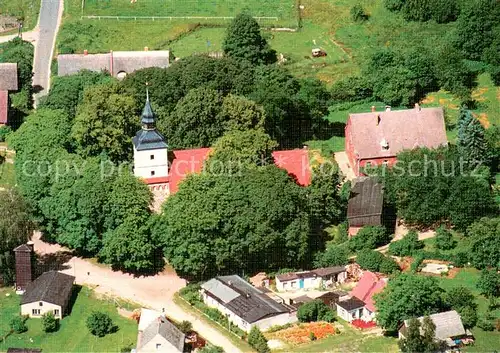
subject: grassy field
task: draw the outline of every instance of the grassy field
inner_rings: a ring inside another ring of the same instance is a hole
[[[14,165],[10,163],[5,162],[1,164],[0,165],[0,187],[7,187],[14,186],[15,184],[15,178]]]
[[[107,16],[144,16],[201,17],[232,17],[243,11],[247,11],[256,17],[276,17],[277,20],[266,20],[262,23],[284,26],[297,26],[297,12],[295,8],[295,0],[253,0],[250,2],[241,0],[142,0],[132,3],[128,0],[85,0],[85,5],[82,12],[84,16],[94,15]],[[217,23],[222,20],[216,20]]]
[[[23,31],[27,31],[33,29],[37,24],[40,7],[40,0],[4,0],[0,2],[0,15],[8,15],[19,18],[20,17],[24,17]],[[2,35],[17,32],[17,28],[15,30],[7,32],[2,33]]]
[[[27,320],[28,332],[21,334],[11,334],[4,343],[0,343],[0,351],[6,351],[8,347],[31,348],[40,348],[45,352],[119,352],[123,347],[135,348],[137,333],[137,325],[135,321],[123,317],[119,315],[115,306],[109,302],[96,299],[94,292],[84,286],[78,295],[72,309],[71,314],[62,320],[59,332],[45,334],[42,329],[41,320],[31,319]],[[11,289],[0,289],[0,332],[2,336],[10,330],[9,323],[12,317],[19,313],[19,297]],[[101,338],[91,335],[86,327],[85,320],[93,310],[97,310],[108,313],[118,328],[117,332]]]

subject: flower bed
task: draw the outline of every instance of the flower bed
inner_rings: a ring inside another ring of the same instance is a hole
[[[310,323],[303,323],[293,327],[280,331],[276,332],[273,336],[274,337],[288,343],[298,344],[302,343],[306,343],[311,341],[311,332],[313,333],[315,338],[319,340],[320,339],[336,334],[336,330],[334,325],[329,323],[323,322],[314,322]]]

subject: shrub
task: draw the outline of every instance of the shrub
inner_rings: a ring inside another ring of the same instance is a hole
[[[178,329],[184,333],[184,334],[188,333],[192,331],[192,324],[190,321],[184,320],[183,320],[176,325]]]
[[[466,329],[468,329],[473,328],[476,324],[478,320],[477,314],[477,310],[471,306],[467,306],[463,308],[462,308],[458,311],[460,315],[463,324]]]
[[[442,226],[437,229],[436,234],[435,240],[436,248],[442,250],[448,250],[452,249],[456,246],[456,242],[455,242],[451,233],[443,227]]]
[[[417,249],[421,249],[424,247],[424,243],[418,240],[418,234],[415,230],[410,230],[402,239],[391,243],[388,251],[391,255],[402,256],[409,256],[415,253]]]
[[[15,316],[10,322],[10,328],[16,333],[23,333],[29,330],[25,322],[26,320],[27,319],[21,316]]]
[[[42,324],[44,332],[48,333],[57,331],[59,327],[59,320],[51,313],[47,313],[43,315],[42,316]]]
[[[360,229],[358,233],[349,240],[349,246],[351,250],[356,251],[364,249],[374,249],[385,244],[389,243],[391,238],[384,227],[378,226],[367,226]]]
[[[317,339],[314,333],[314,332],[311,331],[309,334],[309,338],[311,341],[315,341]]]
[[[326,312],[319,318],[319,321],[323,321],[331,323],[335,321],[336,319],[335,312],[332,310],[330,310]]]
[[[469,257],[468,253],[464,252],[457,252],[451,259],[451,260],[456,267],[463,267],[469,264]]]
[[[86,324],[91,334],[99,337],[103,337],[107,334],[112,332],[114,326],[112,320],[108,314],[101,312],[95,311],[86,319]]]
[[[486,331],[492,331],[494,330],[494,326],[490,319],[489,320],[484,318],[479,320],[477,326],[483,330]]]
[[[0,142],[5,142],[7,137],[12,131],[10,127],[8,126],[0,126]]]
[[[270,351],[269,346],[268,348],[267,340],[263,334],[259,329],[257,326],[253,326],[249,334],[248,338],[248,342],[252,347],[256,349],[258,353],[269,353]]]
[[[357,256],[357,263],[364,269],[376,272],[380,272],[390,274],[396,271],[399,271],[399,267],[395,261],[392,258],[388,257],[377,251],[365,249],[359,252]]]
[[[411,262],[411,265],[410,270],[414,273],[418,272],[422,263],[424,259],[424,254],[420,252],[414,257],[412,264]]]
[[[332,310],[324,303],[320,300],[315,300],[304,304],[300,306],[297,312],[297,317],[300,322],[307,322],[324,321],[331,322],[335,320],[335,316]]]
[[[395,12],[397,12],[401,10],[405,2],[405,0],[385,0],[384,3],[385,7],[389,10]]]
[[[368,16],[363,8],[361,4],[357,3],[351,8],[350,12],[352,20],[356,22],[362,22],[367,20],[368,18]]]

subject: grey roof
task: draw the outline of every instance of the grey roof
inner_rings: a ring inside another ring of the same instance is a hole
[[[22,297],[21,304],[26,304],[38,301],[42,301],[62,306],[66,303],[71,294],[73,284],[76,277],[55,271],[48,271],[43,274],[32,282],[27,285],[26,290]]]
[[[18,90],[18,82],[17,67],[17,63],[0,63],[0,90],[14,91]]]
[[[361,308],[365,306],[364,302],[355,296],[343,301],[340,301],[336,304],[346,310],[349,311]]]
[[[156,67],[165,68],[169,66],[169,51],[128,51],[122,52],[118,51],[101,54],[64,54],[58,55],[58,75],[61,76],[75,74],[82,70],[101,71],[105,70],[109,72],[114,76],[121,72],[131,73],[137,70],[150,67]]]
[[[289,313],[292,309],[271,299],[271,298],[247,282],[237,275],[220,276],[205,283],[202,287],[206,293],[218,301],[228,309],[248,323],[253,323],[262,319],[285,313]],[[220,283],[216,285],[214,281]]]
[[[350,226],[364,226],[369,225],[373,226],[382,224],[381,216],[383,211],[383,185],[377,178],[371,177],[363,177],[361,178],[357,178],[351,190],[348,205],[347,216]]]
[[[132,140],[135,147],[137,151],[146,150],[161,149],[169,147],[165,141],[165,137],[155,129],[153,130],[140,129],[135,135]]]
[[[340,273],[346,271],[345,266],[335,266],[333,267],[321,268],[308,271],[295,272],[280,274],[275,277],[281,281],[281,282],[294,280],[297,279],[304,278],[325,277]]]
[[[146,100],[146,102],[141,115],[141,123],[144,124],[154,124],[155,122],[155,117],[149,101],[149,96]]]
[[[447,338],[461,336],[466,334],[465,328],[462,323],[460,315],[455,311],[449,311],[430,315],[431,320],[432,320],[436,327],[435,332],[435,338],[442,340],[446,340]],[[404,321],[406,327],[409,325],[409,319]],[[420,317],[417,319],[421,322],[423,322],[424,317]],[[423,330],[421,326],[421,331],[423,334]]]
[[[170,322],[165,318],[160,316],[158,319],[152,321],[148,326],[142,333],[142,335],[138,349],[142,348],[145,345],[149,342],[158,334],[165,338],[169,342],[180,352],[184,352],[183,351],[185,340],[185,336],[175,325]]]

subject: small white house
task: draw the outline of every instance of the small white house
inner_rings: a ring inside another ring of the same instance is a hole
[[[327,287],[337,283],[343,283],[347,278],[347,274],[345,266],[337,266],[335,267],[321,268],[310,271],[305,271],[281,274],[276,276],[276,289],[279,291],[294,291],[302,289],[306,290],[311,289],[317,289],[323,286]]]
[[[228,320],[243,330],[249,332],[253,326],[257,326],[260,330],[265,331],[271,326],[297,322],[296,311],[294,307],[275,301],[261,291],[254,287],[237,275],[231,276],[221,276],[210,280],[202,285],[201,293],[204,303],[211,307],[216,308],[228,318]]]
[[[184,348],[185,340],[185,335],[173,324],[158,312],[157,311],[142,308],[141,311],[141,315],[139,323],[138,332],[137,353],[151,353],[155,352],[164,353],[182,353]]]
[[[65,313],[67,313],[72,292],[72,289],[75,277],[55,271],[49,271],[44,273],[32,282],[27,285],[26,290],[21,299],[21,315],[27,315],[33,318],[38,318],[47,313],[51,313],[57,318],[62,319]]]

